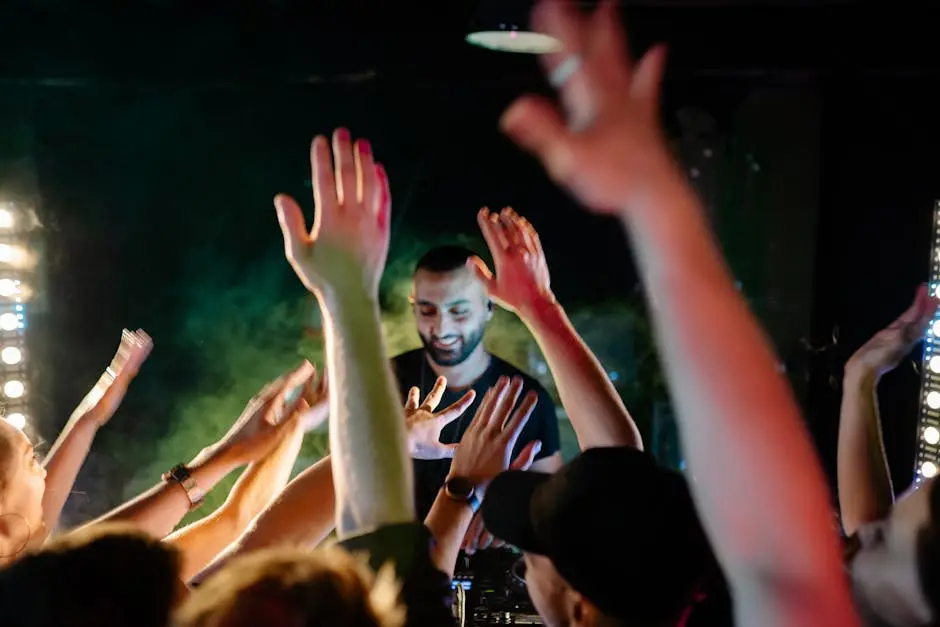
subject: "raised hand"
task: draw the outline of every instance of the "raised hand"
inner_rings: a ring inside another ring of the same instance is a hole
[[[910,306],[900,317],[887,327],[876,334],[854,353],[847,363],[846,369],[861,368],[880,376],[894,369],[923,337],[928,326],[936,314],[938,307],[938,300],[929,294],[927,286],[923,285],[917,289],[914,300]]]
[[[529,222],[510,208],[504,208],[499,214],[491,213],[485,208],[478,213],[478,223],[494,260],[496,275],[492,274],[482,259],[475,257],[468,260],[468,266],[473,270],[491,298],[505,308],[515,312],[523,312],[537,302],[555,302],[551,291],[549,272],[538,234]]]
[[[112,361],[95,385],[77,406],[73,413],[73,419],[92,421],[99,427],[107,423],[123,401],[131,382],[136,376],[140,368],[153,349],[153,341],[143,330],[131,331],[124,329],[122,335],[120,345]]]
[[[443,428],[461,416],[472,403],[475,397],[475,392],[470,390],[454,403],[439,412],[435,411],[446,389],[447,381],[442,375],[436,381],[434,386],[423,402],[420,402],[420,389],[414,386],[410,389],[404,408],[406,427],[408,435],[408,448],[411,458],[429,460],[451,458],[458,444],[448,444],[440,442],[440,435]]]
[[[240,416],[227,433],[217,444],[229,460],[239,465],[258,460],[268,454],[308,408],[304,394],[299,394],[291,400],[289,396],[294,389],[306,386],[311,377],[315,376],[315,370],[311,364],[305,361],[298,368],[268,384],[254,397],[248,403]]]
[[[620,212],[642,199],[644,186],[661,177],[663,167],[670,168],[672,161],[662,137],[659,122],[660,86],[665,63],[665,49],[659,46],[649,50],[635,66],[631,64],[624,34],[619,22],[616,0],[603,0],[591,16],[582,15],[576,3],[560,0],[541,0],[533,11],[532,24],[535,29],[558,38],[562,44],[561,52],[543,57],[549,80],[559,92],[564,115],[550,101],[532,96],[522,97],[512,104],[501,119],[501,128],[518,144],[538,157],[554,180],[571,191],[591,210],[610,213]]]
[[[284,239],[286,257],[305,286],[321,298],[330,297],[335,286],[359,283],[375,296],[388,253],[391,197],[387,176],[383,167],[375,163],[369,142],[361,138],[353,144],[348,130],[340,128],[333,133],[331,158],[329,141],[321,135],[313,140],[311,151],[312,175],[315,209],[313,228],[308,231],[302,210],[293,198],[280,194],[274,200]]]
[[[473,482],[479,498],[483,497],[486,487],[495,476],[508,469],[528,470],[542,445],[537,441],[530,442],[514,460],[510,461],[515,444],[537,402],[537,394],[532,390],[517,404],[523,385],[521,378],[501,377],[495,386],[487,391],[472,422],[459,443],[451,465],[450,475],[468,478]],[[461,547],[468,555],[487,548],[502,546],[502,542],[495,539],[483,526],[482,516],[477,514],[469,526]]]

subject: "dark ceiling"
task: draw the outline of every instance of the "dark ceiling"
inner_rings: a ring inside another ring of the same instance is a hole
[[[449,0],[445,2],[337,0],[315,2],[239,0],[227,3],[171,0],[138,2],[130,9],[125,3],[66,0],[7,0],[0,10],[0,80],[70,85],[104,81],[155,83],[221,82],[304,83],[373,78],[418,81],[476,81],[482,84],[524,80],[532,75],[532,58],[476,50],[463,42],[463,35],[479,9],[477,0]],[[717,75],[750,77],[764,73],[820,74],[859,73],[912,76],[939,72],[940,58],[931,49],[931,18],[921,11],[878,8],[854,1],[776,2],[650,0],[624,3],[624,11],[637,49],[659,40],[671,43],[671,76]]]

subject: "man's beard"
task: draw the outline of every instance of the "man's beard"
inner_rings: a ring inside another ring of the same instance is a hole
[[[434,345],[434,338],[429,338],[419,333],[424,348],[433,362],[440,366],[456,366],[466,361],[482,341],[485,327],[481,325],[468,336],[457,336],[453,346],[443,349]],[[449,339],[455,336],[443,336],[435,339]]]

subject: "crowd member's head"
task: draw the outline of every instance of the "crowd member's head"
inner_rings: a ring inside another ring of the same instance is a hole
[[[40,551],[26,555],[0,573],[0,604],[3,624],[21,627],[164,627],[168,624],[173,605],[182,599],[186,589],[179,579],[180,557],[173,548],[128,526],[101,524],[53,539]]]
[[[24,433],[0,418],[0,564],[9,563],[45,537],[42,506],[46,472],[40,463],[29,440]]]
[[[413,279],[412,299],[414,304],[418,333],[426,350],[433,361],[440,366],[456,366],[464,362],[477,351],[483,351],[482,340],[486,325],[493,315],[493,306],[478,279],[466,266],[467,260],[476,255],[473,251],[460,246],[450,245],[432,248],[418,261]]]
[[[292,549],[274,549],[258,552],[233,561],[194,592],[177,614],[178,627],[292,627],[298,625],[328,625],[338,627],[402,627],[406,614],[398,601],[399,587],[390,568],[384,569],[376,576],[364,561],[337,547],[307,553]]]
[[[862,615],[871,626],[885,624],[895,627],[920,627],[940,622],[940,488],[933,478],[902,497],[884,520],[862,525],[850,541],[848,559],[856,602]]]
[[[627,447],[589,449],[553,475],[511,471],[498,476],[487,490],[483,506],[484,523],[493,534],[523,551],[526,567],[526,580],[532,601],[545,623],[554,627],[581,626],[674,627],[695,600],[714,564],[709,544],[698,521],[684,477],[658,465],[647,454]]]

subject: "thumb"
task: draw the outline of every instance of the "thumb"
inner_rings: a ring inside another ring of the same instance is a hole
[[[274,199],[277,215],[284,239],[285,253],[288,259],[294,259],[298,255],[308,239],[307,229],[302,210],[296,202],[290,196],[279,194]]]
[[[492,289],[494,282],[494,278],[492,273],[487,266],[485,262],[478,256],[475,255],[467,259],[466,266],[475,276],[481,283],[488,294],[491,294]]]
[[[542,443],[537,440],[528,443],[510,465],[509,470],[520,470],[524,471],[529,469],[540,451],[542,447]]]
[[[522,148],[540,159],[552,178],[563,184],[569,179],[574,160],[571,148],[572,137],[565,121],[555,106],[548,99],[532,96],[525,96],[518,99],[506,110],[500,121],[500,126],[505,133]]]

